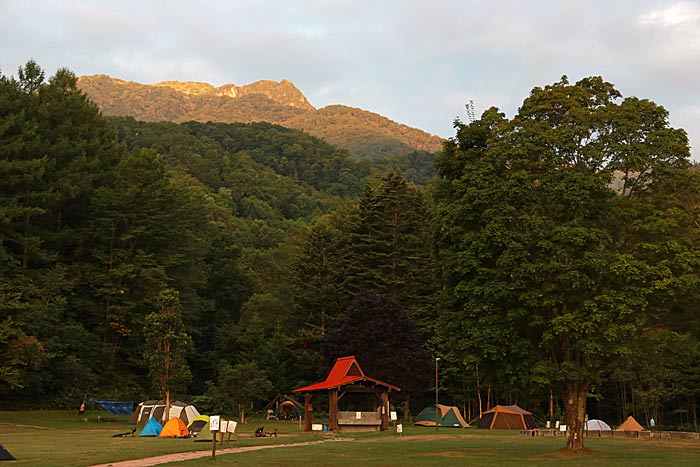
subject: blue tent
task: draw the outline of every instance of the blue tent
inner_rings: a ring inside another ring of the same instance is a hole
[[[139,436],[142,437],[150,436],[154,437],[158,437],[162,430],[162,425],[154,418],[150,418],[142,430]]]
[[[112,415],[131,415],[134,410],[134,401],[116,401],[100,400],[92,398],[86,402],[92,403],[96,403],[100,405]]]

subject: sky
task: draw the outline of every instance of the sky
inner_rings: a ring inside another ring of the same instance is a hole
[[[623,95],[649,99],[669,110],[671,125],[688,131],[695,161],[700,161],[700,0],[404,0],[199,0],[0,0],[0,72],[10,75],[32,58],[50,75],[63,66],[78,75],[107,74],[116,78],[148,84],[171,80],[243,85],[263,79],[292,81],[316,108],[338,104],[365,109],[445,138],[454,136],[454,119],[468,120],[465,105],[472,100],[477,114],[494,105],[512,117],[533,87],[555,83],[565,74],[571,82],[595,74],[614,84]]]

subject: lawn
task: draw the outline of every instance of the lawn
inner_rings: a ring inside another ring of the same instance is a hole
[[[393,433],[333,434],[301,434],[298,423],[253,421],[240,426],[236,442],[218,444],[216,460],[209,455],[200,459],[161,465],[186,467],[201,466],[329,466],[417,466],[421,467],[459,465],[482,466],[518,466],[547,465],[570,466],[700,466],[700,440],[601,438],[586,439],[588,454],[571,458],[562,453],[563,438],[520,437],[517,432],[468,429],[441,429],[436,433],[435,428],[405,427],[402,437]],[[113,438],[113,434],[131,431],[126,417],[115,417],[110,421],[97,421],[97,417],[106,418],[106,413],[89,413],[87,423],[75,413],[56,411],[0,412],[0,442],[18,459],[7,466],[55,467],[78,467],[165,454],[200,450],[211,453],[210,443],[196,443],[191,439],[162,439],[133,437]],[[227,448],[337,439],[344,441],[299,446],[291,446],[231,454],[223,454]],[[279,438],[251,438],[254,428],[265,424],[266,431],[279,429]]]

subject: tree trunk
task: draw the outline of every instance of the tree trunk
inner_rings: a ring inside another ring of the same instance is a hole
[[[549,420],[553,422],[554,414],[554,407],[553,392],[551,387],[550,386],[549,393]]]
[[[478,364],[476,367],[476,374],[477,394],[478,402],[479,414],[479,418],[482,418],[483,414],[483,404],[482,400],[480,384],[479,371]]]
[[[169,389],[165,389],[165,409],[163,415],[163,424],[169,420],[169,416],[171,405],[171,396],[170,391]]]
[[[565,383],[562,388],[562,393],[566,410],[567,426],[567,449],[574,451],[583,450],[584,446],[583,438],[585,427],[586,401],[589,386],[589,382],[573,382],[571,383]]]

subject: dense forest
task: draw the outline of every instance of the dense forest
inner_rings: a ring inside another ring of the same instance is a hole
[[[535,88],[512,120],[492,108],[472,122],[455,122],[456,134],[434,161],[416,152],[363,160],[306,133],[267,123],[142,122],[126,117],[105,117],[78,87],[75,75],[63,68],[48,79],[32,60],[13,77],[0,76],[0,407],[5,408],[75,407],[86,396],[133,401],[170,394],[196,404],[201,410],[234,414],[243,406],[257,410],[275,395],[321,379],[337,356],[356,355],[366,373],[404,388],[392,402],[410,414],[431,402],[435,390],[434,357],[441,357],[440,402],[458,405],[470,420],[497,403],[518,403],[543,419],[561,419],[576,427],[578,414],[619,423],[629,414],[670,427],[698,430],[696,405],[700,395],[700,240],[700,173],[690,161],[686,132],[669,127],[667,111],[650,101],[623,97],[599,77]],[[162,357],[163,339],[177,352],[166,366]]]

